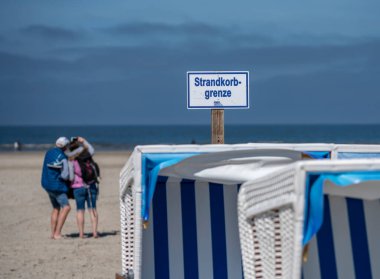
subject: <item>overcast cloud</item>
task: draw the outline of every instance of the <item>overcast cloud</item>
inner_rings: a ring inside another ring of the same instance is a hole
[[[163,1],[163,7],[152,6],[144,16],[136,17],[143,12],[139,4],[131,4],[127,7],[123,1],[114,0],[106,3],[97,1],[75,4],[70,0],[65,7],[54,7],[47,1],[36,1],[33,6],[26,0],[24,6],[16,6],[10,1],[3,1],[0,7],[0,125],[51,124],[205,124],[210,122],[208,111],[186,111],[186,70],[250,70],[251,110],[226,111],[226,123],[379,123],[380,111],[377,107],[380,100],[378,77],[380,70],[380,31],[372,26],[379,23],[379,18],[375,18],[373,9],[380,6],[375,2],[362,3],[351,0],[356,10],[347,7],[342,10],[343,1],[334,1],[326,15],[334,15],[336,23],[329,28],[325,24],[334,20],[324,17],[320,6],[295,6],[290,2],[290,7],[281,11],[271,11],[266,4],[255,2],[236,2],[252,10],[252,20],[246,11],[233,15],[234,8],[220,2],[220,15],[225,15],[225,21],[216,20],[214,15],[207,16],[179,7],[171,6],[182,18],[168,11],[169,3]],[[342,27],[349,17],[358,19],[357,26],[351,22],[346,27]],[[77,118],[77,112],[86,111],[86,117]],[[18,17],[11,21],[11,14],[17,12]],[[261,12],[267,12],[268,19],[263,18]],[[127,16],[123,17],[119,10],[124,10]],[[165,10],[166,18],[158,12]]]

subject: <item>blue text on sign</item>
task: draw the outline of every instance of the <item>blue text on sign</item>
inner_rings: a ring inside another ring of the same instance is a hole
[[[237,86],[242,83],[235,77],[231,79],[226,79],[222,77],[216,78],[218,79],[205,79],[197,77],[196,77],[194,81],[194,85],[198,87],[199,86],[208,86],[206,87],[213,86]]]

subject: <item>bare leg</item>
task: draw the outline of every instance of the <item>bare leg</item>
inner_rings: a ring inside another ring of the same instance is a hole
[[[62,229],[68,214],[69,213],[71,209],[70,205],[68,205],[61,208],[61,209],[58,216],[58,220],[55,232],[53,237],[55,238],[53,239],[59,239],[63,236],[61,236],[61,231]]]
[[[53,209],[51,215],[51,238],[54,238],[54,234],[57,226],[58,217],[59,215],[60,209],[54,208]]]
[[[80,238],[84,238],[84,210],[78,210],[77,213],[77,223],[79,231],[79,236]]]
[[[89,209],[89,212],[91,217],[91,221],[93,233],[93,237],[96,238],[98,237],[97,231],[98,221],[98,214],[96,208],[91,208],[93,209]]]

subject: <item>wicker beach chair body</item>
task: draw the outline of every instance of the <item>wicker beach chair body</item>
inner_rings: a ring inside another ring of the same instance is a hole
[[[312,263],[315,268],[311,271],[316,274],[302,273],[303,229],[305,218],[305,191],[308,175],[312,174],[352,172],[380,172],[380,159],[356,159],[355,160],[311,161],[298,162],[253,181],[249,181],[241,186],[238,199],[239,225],[240,240],[243,259],[244,278],[285,278],[300,279],[302,274],[304,278],[363,278],[352,266],[360,268],[367,278],[372,278],[373,270],[377,270],[370,262],[364,269],[362,263],[353,263],[355,257],[348,259],[343,255],[344,260],[337,258],[333,254],[322,255],[320,250],[319,259],[328,258],[328,264],[334,263],[333,268],[327,267],[334,272],[325,274],[319,270],[324,268],[322,262]],[[367,199],[380,199],[380,181],[363,183],[350,187],[347,191],[339,187],[335,187],[329,182],[324,194],[353,198],[358,200]],[[345,250],[351,249],[351,243],[329,243]],[[356,236],[356,241],[362,241],[367,239],[367,235]],[[379,251],[379,247],[374,247],[372,254],[376,256]],[[357,187],[362,187],[360,191],[352,191]],[[347,212],[339,212],[339,218]],[[378,228],[380,223],[375,221],[377,225],[371,227]],[[346,238],[346,233],[337,237]],[[333,238],[330,231],[327,237]],[[365,233],[374,234],[373,230]],[[371,262],[377,262],[372,257]],[[339,267],[335,261],[340,261]],[[317,238],[326,237],[326,234]],[[334,253],[339,255],[339,250]]]

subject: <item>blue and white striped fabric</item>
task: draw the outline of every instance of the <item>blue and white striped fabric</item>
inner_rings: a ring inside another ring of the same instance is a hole
[[[379,237],[380,227],[380,200],[369,201],[365,200],[332,196],[324,196],[324,213],[322,226],[316,237],[312,239],[310,243],[309,258],[308,262],[303,266],[303,279],[315,279],[336,278],[343,279],[380,278],[380,266],[378,262],[380,258],[380,241]],[[379,158],[380,153],[372,152],[338,152],[338,159]]]
[[[143,232],[142,271],[142,279],[213,279],[238,279],[243,278],[241,255],[238,230],[237,201],[238,185],[222,185],[175,178],[159,177],[157,183],[152,206],[150,210],[149,228]],[[324,222],[316,237],[311,240],[308,263],[304,264],[302,275],[303,279],[358,278],[380,278],[380,264],[375,260],[380,259],[380,217],[380,201],[365,201],[357,199],[329,196],[325,196]],[[351,154],[337,155],[341,159],[351,157]],[[370,156],[379,157],[378,153]]]
[[[238,185],[224,185],[171,178],[159,177],[150,215],[151,219],[148,229],[144,231],[143,240],[143,253],[142,278],[147,279],[173,278],[178,279],[201,278],[236,279],[243,278],[237,219],[236,204]],[[380,242],[379,238],[380,226],[380,201],[366,201],[355,199],[330,196],[325,196],[324,222],[316,238],[312,239],[309,254],[309,260],[303,267],[303,279],[343,279],[380,278],[380,266],[376,261],[380,256]]]
[[[332,196],[325,196],[324,222],[316,238],[311,239],[311,244],[309,252],[309,260],[303,267],[303,279],[333,279],[337,278],[342,279],[361,279],[380,278],[380,265],[377,260],[380,259],[380,243],[379,239],[380,225],[380,200],[366,201],[358,199],[347,198]]]
[[[163,177],[159,177],[153,201],[153,206],[150,213],[151,218],[148,229],[143,232],[143,241],[142,278],[147,279],[194,279],[199,278],[238,279],[243,277],[237,218],[237,201],[238,185],[224,185]]]

